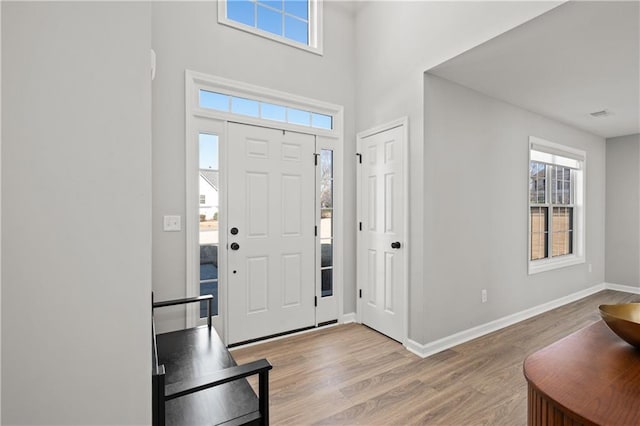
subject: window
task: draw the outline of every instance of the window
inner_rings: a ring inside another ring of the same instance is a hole
[[[250,99],[199,89],[199,106],[203,108],[226,112],[273,121],[278,121],[301,126],[327,130],[333,130],[333,118],[332,116],[271,103]]]
[[[333,194],[333,150],[322,149],[320,156],[320,230],[321,256],[321,297],[333,296]]]
[[[214,295],[213,308],[212,316],[218,315],[219,292],[218,261],[219,235],[218,231],[219,217],[219,142],[217,134],[199,133],[199,220],[199,244],[200,262],[199,273],[200,295]],[[207,313],[207,306],[206,302],[200,302],[199,318],[205,318]],[[208,200],[209,204],[204,203]]]
[[[322,53],[321,42],[321,3],[317,0],[219,0],[219,22],[224,24],[274,40],[320,54]]]
[[[531,137],[530,142],[529,183],[529,274],[584,262],[583,244],[584,238],[584,187],[585,153],[574,149]]]

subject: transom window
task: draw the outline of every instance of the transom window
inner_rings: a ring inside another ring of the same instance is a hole
[[[584,193],[583,180],[585,153],[535,138],[530,138],[536,142],[531,142],[529,169],[529,272],[534,273],[572,264],[584,262],[583,249],[583,222],[583,198]]]
[[[219,0],[219,22],[224,24],[268,38],[318,53],[321,53],[320,37],[321,27],[321,9],[318,0]]]
[[[333,129],[333,118],[332,116],[266,102],[199,89],[199,106],[205,108],[273,121],[282,122],[302,126],[328,130]]]

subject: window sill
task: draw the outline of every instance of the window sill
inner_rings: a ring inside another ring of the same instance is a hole
[[[558,269],[566,267],[585,263],[585,256],[569,255],[550,260],[546,259],[537,261],[530,261],[528,267],[528,274],[531,275],[539,273]]]
[[[218,22],[223,25],[256,35],[260,37],[274,41],[283,44],[318,55],[323,57],[322,45],[316,46],[306,45],[286,38],[286,37],[273,34],[255,27],[250,26],[239,22],[236,22],[220,15]]]

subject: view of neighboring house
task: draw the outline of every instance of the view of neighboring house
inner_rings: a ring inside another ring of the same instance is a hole
[[[213,315],[217,315],[218,311],[217,294],[218,296],[218,258],[217,254],[219,237],[218,238],[219,176],[219,171],[212,169],[199,169],[199,206],[200,228],[199,236],[200,252],[200,295],[213,294],[217,301],[213,305]],[[200,311],[200,317],[206,316],[206,304],[201,302]]]
[[[217,220],[218,206],[219,205],[218,198],[219,186],[218,182],[219,176],[219,171],[211,169],[200,169],[199,176],[199,200],[200,206],[199,208],[200,220],[203,221]]]

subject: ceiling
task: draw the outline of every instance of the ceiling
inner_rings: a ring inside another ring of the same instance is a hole
[[[526,109],[606,138],[631,134],[640,133],[640,1],[609,2],[568,2],[528,22],[429,70],[433,74]],[[590,113],[607,109],[609,115],[602,117],[592,117]]]

